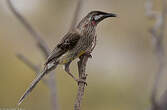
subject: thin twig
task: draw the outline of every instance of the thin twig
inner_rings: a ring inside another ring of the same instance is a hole
[[[78,63],[78,68],[79,76],[79,80],[84,81],[80,83],[79,82],[78,89],[76,100],[74,106],[74,110],[80,110],[81,108],[81,104],[84,93],[85,87],[85,83],[83,82],[86,82],[87,74],[85,73],[86,69],[86,65],[89,57],[90,56],[84,55],[80,57],[80,61]]]
[[[160,104],[158,100],[157,102],[157,97],[158,87],[160,82],[161,76],[162,76],[165,65],[165,63],[164,46],[163,42],[165,29],[166,11],[166,7],[165,4],[166,6],[165,0],[162,0],[163,4],[162,8],[162,12],[157,12],[153,10],[153,2],[155,1],[151,0],[147,0],[145,5],[146,11],[146,15],[151,19],[155,19],[155,23],[154,25],[150,30],[150,32],[152,36],[152,43],[155,49],[155,54],[157,58],[158,62],[158,70],[155,77],[155,80],[152,91],[151,98],[152,105],[151,110],[161,110],[160,108]]]
[[[37,43],[38,47],[41,49],[42,53],[46,54],[45,55],[46,58],[48,56],[50,52],[48,47],[44,40],[42,39],[41,34],[38,33],[31,25],[20,13],[16,10],[11,1],[12,0],[7,0],[7,1],[9,8],[16,17],[24,26],[30,33]]]
[[[85,0],[78,0],[77,6],[74,13],[72,21],[70,27],[70,29],[74,28],[77,23],[77,22],[79,18],[79,16],[81,12],[84,1]]]
[[[23,55],[21,54],[16,54],[17,58],[20,60],[30,68],[37,73],[39,72],[40,68],[32,63],[30,60]]]
[[[40,67],[35,65],[27,58],[23,55],[21,54],[16,54],[16,57],[26,65],[31,69],[34,71],[35,71],[35,72],[37,76],[40,71]],[[48,81],[47,80],[43,78],[42,81],[46,84],[48,84]]]
[[[30,33],[34,39],[37,43],[37,47],[39,47],[41,53],[45,55],[44,56],[46,59],[49,55],[50,51],[47,44],[46,43],[43,39],[42,40],[41,34],[38,33],[26,19],[16,10],[11,1],[12,0],[7,0],[7,5],[8,3],[9,8],[11,11],[16,17],[23,25]],[[54,78],[54,76],[50,75],[49,79],[48,80],[48,86],[50,90],[50,94],[52,107],[53,110],[58,110],[57,98],[56,91],[56,82]],[[52,71],[50,74],[54,74]],[[30,65],[30,62],[27,62],[27,64],[29,63]],[[35,69],[34,67],[35,71],[37,68]],[[26,63],[25,61],[24,63]],[[22,60],[23,62],[23,59]]]

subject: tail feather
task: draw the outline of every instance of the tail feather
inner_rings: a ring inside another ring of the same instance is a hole
[[[38,83],[44,76],[46,74],[50,71],[51,71],[57,67],[58,63],[54,62],[51,62],[46,65],[45,66],[43,71],[34,79],[29,88],[28,88],[20,99],[18,103],[19,106],[27,96],[28,96]]]
[[[23,101],[30,93],[38,83],[44,76],[47,72],[45,69],[44,71],[43,71],[38,75],[40,76],[37,76],[31,84],[32,85],[28,88],[20,99],[18,103],[19,106]]]

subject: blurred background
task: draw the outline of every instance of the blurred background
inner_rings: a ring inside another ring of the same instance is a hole
[[[148,108],[150,103],[150,96],[155,74],[157,71],[157,61],[152,45],[151,36],[148,31],[155,21],[150,21],[145,15],[145,7],[144,9],[145,0],[85,0],[82,11],[80,14],[80,19],[86,15],[89,12],[93,10],[98,10],[115,13],[119,16],[117,18],[107,19],[98,25],[97,30],[98,40],[97,45],[93,53],[93,58],[88,61],[87,69],[88,77],[87,81],[88,85],[86,89],[82,105],[82,110],[143,110]],[[0,108],[15,108],[19,99],[34,78],[35,76],[34,72],[16,57],[17,52],[23,54],[35,64],[42,66],[45,61],[36,46],[36,43],[29,33],[10,11],[5,0],[1,0],[0,3],[0,75]],[[43,39],[48,43],[50,49],[52,49],[68,30],[70,26],[77,3],[77,0],[11,0],[17,9],[33,26],[37,30],[43,35]],[[55,76],[57,88],[58,103],[61,110],[72,110],[77,91],[77,83],[63,71],[62,66],[59,66],[55,71]],[[41,81],[31,94],[23,103],[20,107],[26,110],[51,110],[51,107],[48,87]],[[167,78],[165,75],[161,82],[160,92],[159,95],[161,95],[165,89]],[[160,0],[155,0],[156,5],[154,9],[161,10],[161,4]],[[73,73],[77,74],[76,60],[71,66]],[[166,47],[167,45],[167,37],[163,40]]]

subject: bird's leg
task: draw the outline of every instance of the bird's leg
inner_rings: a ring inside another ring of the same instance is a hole
[[[78,80],[70,71],[69,67],[71,63],[72,62],[69,62],[65,64],[65,70],[75,81],[79,81]]]
[[[84,54],[90,58],[92,58],[91,51],[89,51]]]
[[[65,64],[65,71],[75,80],[78,84],[82,82],[83,82],[87,85],[88,84],[84,81],[76,78],[70,71],[69,67],[71,63],[71,61]]]

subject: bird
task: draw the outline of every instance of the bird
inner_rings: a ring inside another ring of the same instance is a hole
[[[64,65],[65,68],[64,69],[73,79],[79,83],[79,82],[83,82],[82,81],[78,79],[70,72],[70,68],[69,67],[72,61],[78,58],[84,54],[91,55],[90,53],[92,52],[96,45],[96,36],[97,38],[96,32],[96,28],[99,23],[103,20],[110,17],[116,17],[116,14],[112,13],[109,13],[101,11],[91,11],[72,29],[67,32],[64,37],[60,40],[56,46],[50,54],[46,60],[45,64],[44,62],[44,67],[43,69],[35,79],[34,79],[29,88],[28,88],[20,99],[18,103],[19,106],[23,101],[30,93],[39,82],[46,74],[55,69],[56,69],[57,65]]]

